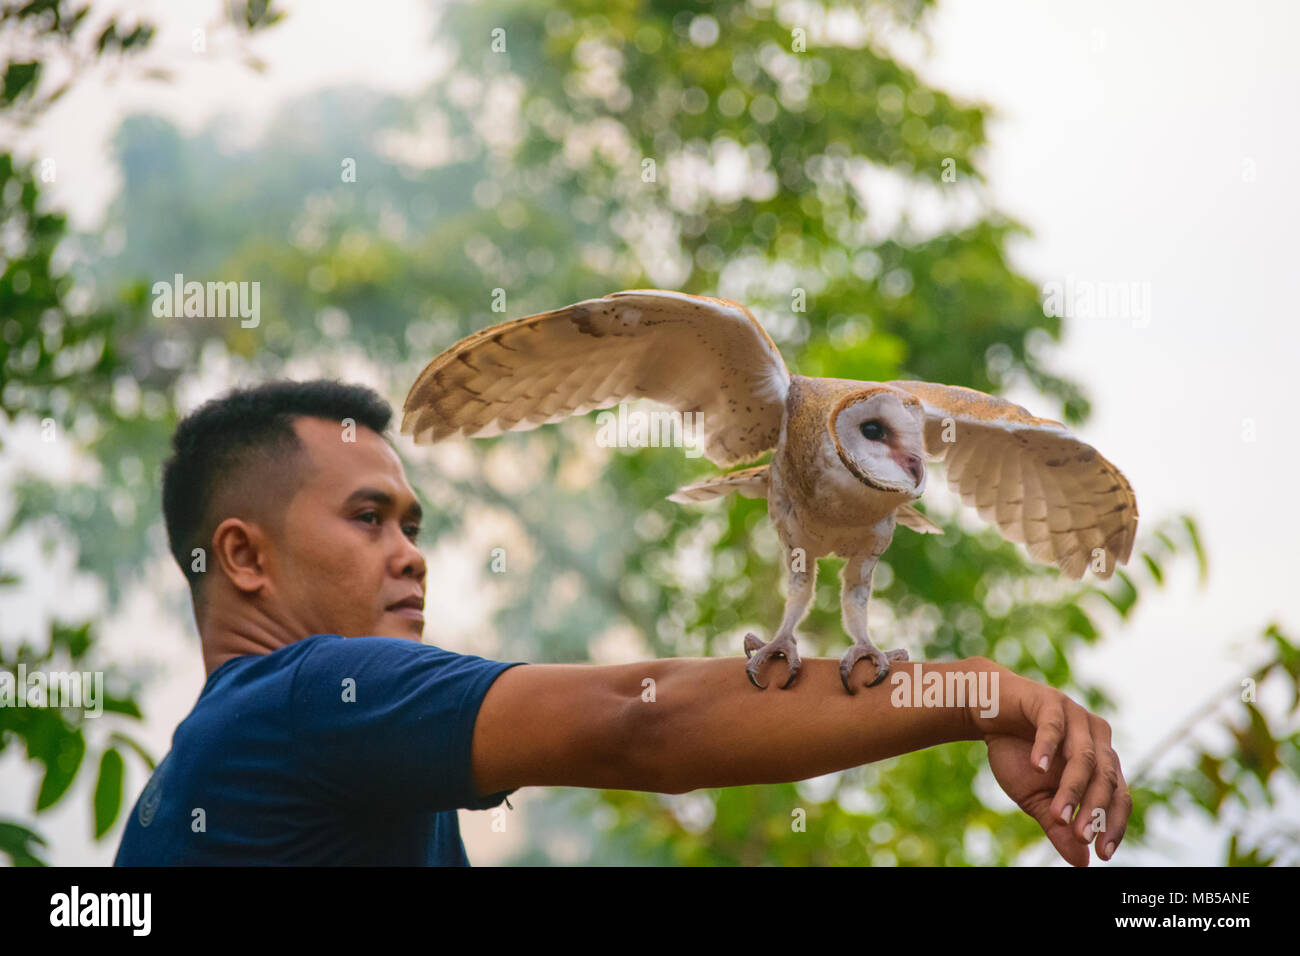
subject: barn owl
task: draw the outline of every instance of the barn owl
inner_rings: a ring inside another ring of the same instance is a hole
[[[1024,544],[1033,558],[1079,580],[1089,567],[1103,580],[1130,557],[1138,518],[1134,492],[1118,469],[1058,422],[1033,416],[1019,405],[971,389],[916,381],[871,382],[799,376],[789,371],[772,339],[748,309],[732,301],[659,290],[630,290],[492,326],[468,336],[439,355],[419,374],[404,403],[401,430],[422,445],[455,436],[482,437],[532,428],[643,397],[702,417],[704,454],[720,468],[747,463],[772,450],[770,462],[707,478],[678,489],[668,500],[696,503],[733,494],[764,499],[784,550],[789,585],[784,617],[770,642],[746,634],[747,676],[760,689],[759,668],[772,657],[786,660],[788,688],[801,670],[795,632],[813,600],[818,557],[843,556],[842,621],[852,644],[841,660],[840,677],[852,694],[851,671],[863,659],[874,665],[873,687],[887,677],[892,663],[909,660],[907,650],[880,651],[867,630],[867,611],[873,572],[899,524],[921,534],[941,532],[914,504],[925,490],[927,460],[943,460],[947,484],[1007,539]]]

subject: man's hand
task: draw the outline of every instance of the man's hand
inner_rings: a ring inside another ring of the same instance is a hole
[[[977,707],[970,707],[971,722],[986,742],[990,767],[1000,786],[1018,806],[1037,821],[1063,858],[1076,867],[1089,865],[1088,843],[1095,841],[1099,858],[1109,861],[1124,836],[1133,802],[1111,743],[1110,725],[1055,689],[1020,676],[999,665],[991,665],[1000,673],[998,716],[982,717]]]

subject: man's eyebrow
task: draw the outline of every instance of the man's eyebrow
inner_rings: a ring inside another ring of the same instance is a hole
[[[376,488],[365,487],[357,490],[350,494],[344,503],[345,507],[365,501],[373,502],[381,507],[388,508],[394,506],[395,500],[391,494]],[[404,517],[412,518],[417,521],[422,519],[423,512],[420,504],[413,500],[411,504],[407,509]]]

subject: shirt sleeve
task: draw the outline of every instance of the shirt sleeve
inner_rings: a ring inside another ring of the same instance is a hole
[[[470,748],[479,707],[491,684],[504,670],[525,662],[502,662],[452,652],[410,640],[381,637],[330,637],[319,639],[300,662],[291,687],[294,749],[304,784],[338,805],[415,810],[487,809],[499,805],[513,789],[482,796],[474,790]]]

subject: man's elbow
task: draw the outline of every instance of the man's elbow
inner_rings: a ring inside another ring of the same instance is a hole
[[[680,743],[680,731],[674,728],[680,725],[680,708],[656,697],[654,693],[646,692],[625,702],[619,720],[618,749],[621,756],[619,777],[626,781],[616,788],[668,794],[686,793],[699,787],[680,772],[680,762],[672,760],[676,743]]]

